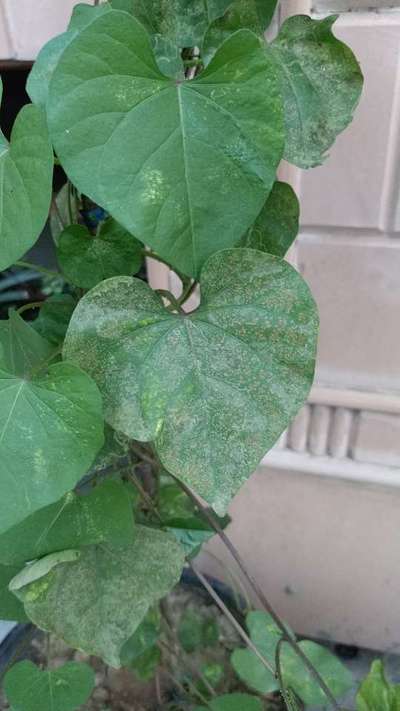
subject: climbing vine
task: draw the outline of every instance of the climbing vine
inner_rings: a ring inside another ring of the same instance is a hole
[[[0,618],[31,622],[68,643],[118,669],[160,600],[178,583],[184,566],[191,565],[202,580],[192,557],[216,530],[233,552],[224,530],[229,503],[302,406],[312,385],[318,330],[318,312],[306,282],[284,258],[298,232],[299,204],[291,187],[276,178],[281,159],[306,169],[322,163],[337,135],[350,123],[361,93],[362,75],[352,52],[331,32],[335,17],[318,20],[298,15],[287,20],[271,43],[263,38],[276,8],[276,0],[113,0],[100,4],[75,6],[68,29],[42,48],[26,85],[32,104],[23,108],[16,120],[10,142],[0,133],[0,269],[17,264],[37,239],[49,215],[60,271],[55,275],[43,266],[44,277],[64,285],[46,301],[14,309],[0,325]],[[261,691],[280,688],[288,708],[297,708],[302,674],[309,674],[309,700],[339,708],[334,696],[347,686],[326,674],[331,662],[308,643],[301,643],[278,617],[239,560],[267,613],[269,641],[260,639],[254,615],[240,633],[250,649],[237,651],[232,662],[244,681],[255,659]],[[93,689],[93,675],[87,666],[72,663],[45,675],[30,662],[21,662],[6,673],[5,689],[14,711],[72,710],[85,702]],[[176,273],[182,291],[153,290],[143,276],[144,259],[157,259]],[[52,198],[53,164],[63,167],[68,183]],[[245,708],[241,699],[219,702],[213,699],[210,709]],[[193,293],[199,293],[199,305],[190,311],[188,304]]]

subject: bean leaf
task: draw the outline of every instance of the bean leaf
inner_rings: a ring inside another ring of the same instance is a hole
[[[247,28],[259,35],[263,35],[272,20],[277,4],[277,0],[234,0],[229,6],[225,14],[214,21],[209,27],[204,38],[202,50],[202,56],[206,63],[210,60],[220,45],[232,34],[242,28]]]
[[[105,416],[110,425],[133,439],[153,442],[166,469],[190,485],[220,513],[224,513],[232,497],[256,467],[264,454],[274,443],[303,403],[312,383],[318,322],[315,304],[306,284],[290,265],[274,256],[248,249],[225,250],[210,258],[201,274],[202,305],[190,316],[173,315],[164,308],[160,298],[143,281],[122,277],[104,281],[82,299],[72,318],[65,342],[65,357],[80,366],[95,379],[104,397]]]
[[[129,12],[134,16],[147,28],[150,33],[159,33],[166,36],[176,45],[181,48],[188,47],[193,47],[200,44],[209,25],[217,18],[222,16],[232,0],[146,0],[146,4],[141,0],[110,0],[111,5],[114,9],[123,10]]]
[[[73,711],[88,700],[95,686],[95,678],[93,670],[87,664],[70,662],[59,668],[41,671],[36,665],[29,661],[23,661],[14,665],[7,673],[4,679],[4,687],[8,700],[12,705],[13,711]]]
[[[69,294],[54,294],[47,299],[45,303],[41,306],[38,317],[31,325],[45,340],[56,346],[61,344],[64,340],[68,325],[76,305],[76,300]]]
[[[238,246],[248,247],[273,254],[283,258],[297,236],[299,227],[299,202],[291,186],[282,182],[276,182],[263,208],[254,224],[240,241]]]
[[[209,255],[222,248],[234,245],[257,217],[272,187],[283,150],[283,125],[279,78],[273,56],[264,51],[260,39],[244,29],[227,40],[204,72],[193,81],[176,81],[163,76],[156,65],[149,37],[140,23],[124,12],[112,11],[98,18],[76,36],[63,53],[51,81],[48,108],[48,118],[55,147],[63,167],[79,190],[104,207],[120,224],[185,274],[196,275]]]
[[[0,563],[17,565],[54,552],[98,543],[107,542],[111,545],[120,545],[129,541],[133,534],[133,518],[130,503],[124,487],[119,481],[107,481],[98,486],[88,495],[78,495],[71,491],[58,502],[42,509],[28,517],[23,522],[12,528],[0,537]]]
[[[263,694],[267,694],[271,693],[279,688],[278,682],[274,675],[270,672],[256,655],[251,650],[238,648],[232,653],[231,662],[234,669],[238,675],[250,688]],[[275,661],[275,651],[282,634],[270,615],[261,611],[251,611],[246,617],[246,624],[251,638],[257,648],[266,659],[274,666]]]
[[[24,622],[29,621],[22,604],[9,590],[9,585],[12,579],[19,573],[19,566],[5,566],[0,564],[0,619],[18,622]]]
[[[285,688],[293,690],[307,706],[324,706],[327,702],[326,696],[318,684],[311,675],[298,655],[286,642],[281,648],[280,657],[282,675]],[[340,697],[353,686],[352,675],[337,658],[334,654],[324,647],[313,642],[307,641],[300,641],[299,646],[322,677],[335,697]],[[269,672],[253,652],[247,649],[238,649],[233,652],[231,659],[232,664],[237,674],[250,688],[263,694],[267,694],[279,688],[277,681],[273,674]],[[251,639],[267,660],[274,664],[277,645],[282,636],[281,632],[269,615],[261,611],[250,612],[246,619]]]
[[[103,443],[103,423],[101,398],[95,383],[75,365],[60,362],[47,367],[48,353],[55,350],[16,314],[12,314],[9,322],[5,322],[0,329],[0,457],[2,463],[0,477],[0,533],[4,532],[39,509],[56,501],[68,491],[72,489],[89,468]]]
[[[100,227],[97,235],[93,237],[86,227],[79,225],[72,225],[66,228],[59,238],[59,244],[57,250],[57,255],[60,266],[68,281],[77,286],[86,289],[90,289],[102,280],[113,276],[134,274],[139,270],[143,262],[143,245],[130,234],[113,219],[109,217]]]
[[[33,246],[45,224],[51,203],[53,166],[53,153],[48,133],[46,118],[42,110],[29,104],[21,109],[13,127],[10,144],[0,129],[0,271],[7,268],[18,260]],[[0,103],[2,98],[2,83],[0,78]]]
[[[57,565],[50,574],[15,592],[23,602],[29,618],[40,628],[54,633],[72,647],[100,657],[108,664],[117,668],[121,666],[121,653],[124,645],[137,629],[151,606],[168,592],[179,581],[184,561],[183,550],[170,534],[137,525],[135,536],[132,543],[123,547],[111,548],[105,544],[83,548],[79,560],[71,563]]]
[[[325,694],[319,685],[314,679],[300,658],[293,649],[285,645],[281,655],[282,674],[285,686],[290,688],[301,698],[305,705],[316,706],[325,706],[328,701]],[[308,640],[301,641],[299,645],[314,667],[322,677],[335,698],[339,698],[353,686],[354,682],[351,672],[341,663],[337,657],[324,647]]]
[[[284,158],[302,168],[307,168],[321,164],[326,156],[326,152],[333,143],[339,133],[345,129],[351,121],[361,93],[363,80],[359,65],[350,48],[336,38],[330,29],[338,16],[331,16],[321,20],[314,20],[307,16],[300,15],[290,18],[283,23],[278,36],[271,45],[277,64],[281,71],[282,90],[285,110],[286,142]]]

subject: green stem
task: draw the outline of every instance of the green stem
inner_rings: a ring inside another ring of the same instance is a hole
[[[153,466],[153,467],[158,466],[158,462],[144,449],[136,442],[132,441],[131,440],[130,445],[131,450],[140,458]]]
[[[29,375],[29,379],[33,378],[50,364],[56,357],[62,353],[62,346],[59,346],[51,355],[30,371]]]
[[[191,296],[195,291],[198,284],[197,280],[193,282],[189,283],[187,287],[183,291],[181,295],[178,300],[178,303],[182,306]]]
[[[65,229],[66,225],[61,214],[60,210],[58,205],[56,196],[53,194],[52,196],[51,207],[54,211],[62,229],[63,230]]]
[[[182,308],[180,303],[170,291],[162,289],[157,289],[156,292],[157,293],[168,300],[173,308],[174,311],[175,309],[178,313],[185,314],[184,310]]]
[[[184,66],[188,68],[192,67],[203,66],[204,63],[203,62],[200,58],[192,58],[194,59],[187,60],[183,60],[183,62]]]
[[[26,311],[41,308],[45,303],[45,301],[42,301],[38,302],[34,302],[24,305],[17,309],[17,313],[20,315]]]
[[[71,181],[68,181],[68,185],[67,189],[68,199],[67,203],[68,211],[68,215],[70,224],[73,224],[73,217],[72,196],[72,191],[73,187]]]
[[[182,283],[186,283],[187,277],[175,268],[170,265],[165,259],[161,257],[156,253],[151,250],[143,249],[142,253],[144,257],[153,259],[168,267],[172,271],[174,271],[182,282]]]
[[[34,264],[26,261],[16,261],[15,266],[28,269],[42,273],[48,276],[55,277],[59,278],[62,277],[61,273],[48,269],[39,265]]]

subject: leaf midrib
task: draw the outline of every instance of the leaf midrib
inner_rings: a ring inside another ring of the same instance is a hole
[[[190,228],[192,249],[193,269],[196,274],[198,270],[197,265],[197,258],[196,247],[194,238],[195,232],[195,228],[192,204],[189,175],[189,164],[186,151],[186,138],[184,114],[184,106],[182,98],[182,86],[180,83],[177,87],[178,104],[182,138],[182,144],[184,163],[184,168],[185,180],[188,203],[188,207],[190,223]]]

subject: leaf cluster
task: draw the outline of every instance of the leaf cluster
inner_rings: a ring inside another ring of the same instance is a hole
[[[42,305],[38,318],[28,324],[21,308],[0,324],[0,618],[30,621],[117,668],[148,635],[145,615],[178,581],[184,564],[213,533],[177,486],[189,487],[223,517],[232,499],[305,402],[313,380],[318,328],[317,307],[301,275],[284,259],[298,232],[299,202],[291,187],[276,178],[281,158],[303,168],[320,164],[337,135],[350,123],[361,92],[362,77],[355,57],[332,33],[333,17],[317,21],[301,15],[287,20],[270,44],[263,37],[275,11],[276,0],[149,0],[109,0],[98,5],[77,4],[67,30],[42,48],[26,85],[32,102],[17,117],[9,143],[0,132],[0,269],[14,265],[36,241],[49,213],[59,266],[58,291]],[[69,709],[85,701],[92,683],[87,670],[68,667],[45,674],[24,663],[11,672],[6,687],[14,710]],[[142,277],[145,258],[155,258],[177,273],[183,293],[155,292]],[[299,662],[289,648],[282,651],[283,678],[301,695],[293,680]],[[69,181],[57,196],[52,196],[53,163],[62,165]],[[151,643],[138,662],[145,676],[159,656]],[[240,697],[212,702],[214,710],[241,705]],[[188,314],[185,304],[192,293],[200,292],[199,307]],[[18,693],[24,678],[29,695]]]

